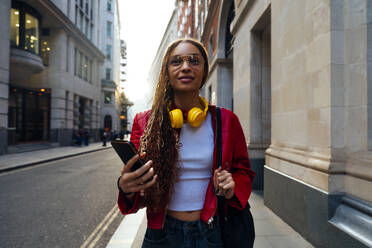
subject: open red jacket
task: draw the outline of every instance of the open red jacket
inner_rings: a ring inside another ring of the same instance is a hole
[[[246,205],[252,189],[252,184],[255,174],[250,168],[250,162],[248,156],[247,147],[244,134],[238,118],[234,113],[221,107],[222,139],[222,168],[229,170],[232,174],[233,179],[235,183],[235,196],[226,202],[231,206],[238,209],[243,209]],[[211,178],[207,188],[204,205],[201,214],[201,220],[207,223],[215,215],[217,206],[217,200],[213,188],[213,178]],[[134,119],[131,136],[131,140],[138,150],[140,145],[140,138],[143,134],[150,116],[150,111],[146,111],[137,114]],[[140,194],[136,193],[132,201],[129,201],[123,194],[119,193],[118,200],[118,205],[122,214],[127,214],[136,213],[139,209],[143,207]],[[154,229],[162,229],[166,213],[165,208],[157,212],[147,212],[148,227]],[[214,135],[214,151],[212,171],[212,176],[215,169],[217,169],[216,144],[216,106],[210,105],[209,110],[212,116],[212,124]]]

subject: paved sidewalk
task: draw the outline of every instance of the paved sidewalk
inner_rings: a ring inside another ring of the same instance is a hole
[[[107,142],[107,146],[103,147],[101,142],[93,143],[88,146],[73,146],[59,147],[41,150],[19,153],[8,154],[0,156],[0,173],[34,165],[59,159],[65,158],[96,151],[111,148],[110,142]]]
[[[254,191],[251,196],[249,200],[251,207],[252,214],[254,219],[256,236],[254,248],[313,248],[313,246],[287,224],[283,221],[268,208],[264,204],[263,196],[261,191]]]
[[[254,191],[249,200],[251,207],[252,214],[254,219],[256,236],[254,248],[313,248],[313,246],[277,216],[268,208],[263,203],[262,191]],[[107,248],[137,248],[141,247],[146,228],[146,216],[144,210],[140,210],[138,213],[126,216],[123,220],[116,232],[115,232],[107,246]]]

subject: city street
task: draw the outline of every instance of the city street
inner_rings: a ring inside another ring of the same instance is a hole
[[[24,169],[20,169],[7,173],[0,174],[0,197],[1,201],[0,210],[0,237],[1,247],[105,247],[110,238],[123,218],[116,205],[117,192],[116,185],[116,180],[121,168],[121,162],[115,153],[113,149],[109,149],[47,163]]]

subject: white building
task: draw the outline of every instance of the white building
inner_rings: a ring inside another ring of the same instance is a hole
[[[101,126],[107,130],[118,131],[120,130],[120,99],[121,55],[120,26],[119,6],[117,0],[102,0],[100,3],[101,24],[100,41],[101,41],[100,46],[101,51],[107,56],[101,70],[102,75],[101,110]]]
[[[0,9],[1,30],[2,34],[0,40],[1,47],[0,78],[0,137],[0,154],[6,152],[11,145],[45,143],[49,145],[68,145],[72,144],[73,130],[86,129],[94,140],[98,138],[100,110],[100,68],[105,56],[99,49],[100,16],[98,10],[98,0],[61,1],[55,0],[24,0],[20,1],[10,0],[3,0]]]

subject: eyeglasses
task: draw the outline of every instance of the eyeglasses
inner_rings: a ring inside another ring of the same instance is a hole
[[[189,55],[179,55],[171,56],[169,60],[169,66],[176,68],[180,67],[183,63],[184,61],[188,62],[189,65],[193,67],[198,67],[202,64],[203,58],[200,54],[193,54]]]

